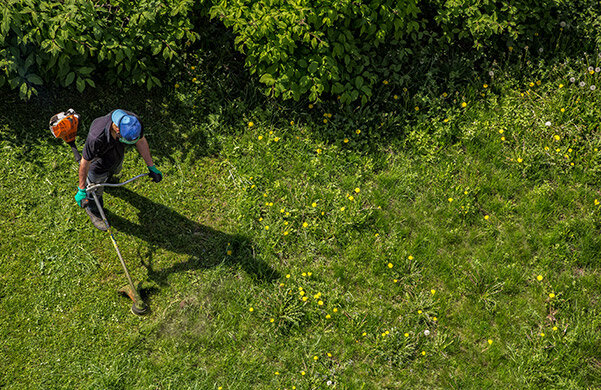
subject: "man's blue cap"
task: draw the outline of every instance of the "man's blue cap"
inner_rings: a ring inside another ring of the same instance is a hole
[[[139,121],[136,117],[132,115],[128,115],[123,109],[118,109],[113,112],[111,116],[112,122],[116,124],[122,137],[128,141],[135,141],[140,136],[141,132],[141,125]]]

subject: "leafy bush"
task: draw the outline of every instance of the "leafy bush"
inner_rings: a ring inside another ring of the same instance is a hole
[[[479,62],[478,51],[504,50],[517,43],[522,47],[537,43],[537,50],[544,46],[556,49],[559,34],[589,37],[588,44],[601,43],[601,35],[598,28],[601,20],[598,8],[591,0],[568,2],[557,0],[530,1],[432,0],[417,3],[413,0],[395,1],[382,0],[367,2],[346,0],[340,1],[330,0],[316,3],[300,0],[293,2],[270,0],[249,1],[245,0],[226,1],[221,0],[214,3],[210,10],[211,17],[220,19],[234,31],[237,49],[246,55],[246,65],[267,87],[267,94],[278,97],[299,99],[307,94],[310,101],[317,101],[324,92],[339,97],[342,104],[360,100],[364,103],[372,96],[378,83],[406,86],[421,82],[419,72],[413,72],[426,62],[435,68],[444,68],[451,51],[459,51],[464,56],[473,56],[471,62]]]
[[[185,45],[195,41],[197,34],[192,31],[193,26],[188,16],[193,4],[193,0],[171,0],[167,1],[147,0],[136,2],[120,0],[105,3],[90,0],[41,1],[27,0],[6,0],[0,9],[0,87],[7,82],[12,89],[19,89],[21,97],[28,98],[36,92],[36,87],[46,83],[55,83],[66,88],[74,83],[80,92],[88,85],[94,87],[93,75],[97,75],[119,86],[126,82],[150,87],[161,85],[158,74],[168,61],[172,60]]]
[[[236,35],[237,48],[247,56],[246,63],[252,73],[258,73],[261,81],[267,85],[269,95],[298,99],[308,92],[310,100],[317,100],[322,93],[340,94],[343,104],[361,98],[364,102],[372,95],[374,86],[378,81],[378,72],[382,67],[393,66],[395,71],[401,72],[400,64],[390,63],[387,56],[378,55],[378,51],[388,52],[387,45],[402,44],[401,40],[407,34],[418,30],[420,24],[415,21],[418,11],[415,0],[394,1],[390,0],[380,0],[367,3],[349,0],[339,1],[331,0],[315,3],[301,0],[294,2],[267,0],[251,2],[247,0],[223,1],[214,5],[210,11],[211,16],[220,18],[227,27],[231,27]],[[411,53],[401,50],[396,56],[401,58]]]

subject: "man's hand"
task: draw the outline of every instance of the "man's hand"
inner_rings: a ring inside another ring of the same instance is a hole
[[[148,166],[149,171],[149,175],[156,184],[162,180],[162,174],[153,164],[152,166]]]
[[[78,190],[75,196],[75,199],[79,207],[85,207],[82,205],[82,201],[87,198],[87,194],[85,190],[78,187]]]

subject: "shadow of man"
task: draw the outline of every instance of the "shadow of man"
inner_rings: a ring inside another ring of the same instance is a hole
[[[107,219],[118,231],[135,236],[148,243],[148,249],[146,253],[140,253],[142,263],[147,269],[149,279],[163,286],[167,285],[168,276],[173,273],[210,268],[222,264],[234,267],[238,266],[259,282],[271,281],[280,277],[278,272],[256,257],[252,241],[248,237],[241,235],[234,235],[223,233],[193,221],[169,208],[125,188],[109,188],[107,192],[116,197],[123,199],[138,209],[139,224],[134,223],[113,213],[107,212]],[[159,248],[189,256],[187,261],[175,263],[164,268],[156,269],[153,265],[153,256]]]

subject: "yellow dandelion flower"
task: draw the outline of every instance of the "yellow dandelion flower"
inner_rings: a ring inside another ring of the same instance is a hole
[[[308,223],[307,222],[303,222],[302,226],[305,228],[308,227]]]
[[[364,337],[368,334],[365,332],[363,332],[362,335]]]
[[[394,95],[393,98],[396,100],[398,100],[398,95]]]
[[[559,84],[559,89],[563,88],[564,85],[563,84]]]
[[[419,107],[417,106],[413,109],[415,109],[415,111],[419,111]]]
[[[543,277],[542,275],[538,275],[537,278],[538,281],[542,281]]]
[[[301,371],[301,375],[303,376],[307,373],[305,371]]]
[[[566,109],[562,108],[561,107],[560,112],[564,113],[566,111],[564,110]]]
[[[550,293],[549,296],[550,298],[554,298],[555,296],[555,294],[554,293]]]
[[[328,122],[328,119],[325,119],[324,117],[323,122],[325,124],[329,123]]]
[[[263,138],[263,136],[259,135],[258,138],[258,140],[262,140]]]
[[[315,208],[317,206],[316,202],[313,202],[311,206]]]
[[[353,202],[354,198],[353,196],[349,196],[348,198],[351,202],[352,200]]]
[[[252,308],[251,306],[249,309],[250,312],[253,312],[254,310],[253,306]]]
[[[462,108],[464,108],[468,105],[467,104],[466,102],[462,102],[461,105]]]
[[[418,310],[418,314],[422,314],[422,310]]]
[[[386,85],[389,83],[388,80],[383,80],[383,84]]]
[[[248,122],[248,127],[253,127],[254,126],[254,122],[250,121],[252,122]]]
[[[488,220],[490,218],[489,215],[485,215],[484,218],[486,220]]]
[[[286,236],[290,233],[288,231],[284,231],[283,234],[285,236]]]
[[[361,130],[359,129],[358,130],[357,128],[356,133],[358,136],[361,132]]]
[[[312,274],[312,272],[308,272],[307,275],[308,276],[310,277]],[[321,295],[321,293],[317,293],[320,295]]]
[[[393,268],[393,264],[392,263],[388,263],[387,267],[388,265],[388,268]]]
[[[191,70],[195,70],[195,66],[191,66],[190,68]]]
[[[360,191],[360,188],[357,187],[357,189],[356,187],[354,191],[357,193],[361,192]]]
[[[174,87],[177,88],[181,87],[180,86],[177,82]]]
[[[337,308],[333,308],[332,312],[333,311],[335,313],[339,310]]]
[[[399,281],[397,279],[393,279],[393,283],[397,283]]]
[[[517,158],[517,162],[520,163],[524,160],[521,158]]]
[[[595,199],[594,202],[595,205],[599,205],[600,203],[598,199]]]
[[[553,328],[553,331],[557,331],[558,330],[557,326],[553,326],[552,330]]]
[[[530,82],[529,85],[530,87],[534,87],[535,84],[532,82]]]
[[[316,362],[318,360],[318,356],[314,356],[313,358]]]
[[[227,255],[231,255],[232,253],[231,249],[230,251],[229,249],[227,252]]]
[[[404,333],[404,337],[409,337],[409,334],[408,333]]]
[[[437,321],[437,317],[433,317],[432,319],[435,323]]]
[[[341,211],[344,211],[345,209],[344,205],[343,207],[340,208]]]
[[[330,313],[329,315],[328,313],[325,317],[326,319],[330,319],[331,317]]]
[[[448,202],[452,202],[453,200],[454,199],[450,197],[449,199],[448,197]]]
[[[318,300],[318,305],[320,306],[324,306],[322,305],[324,304],[322,300],[320,300],[319,302]]]
[[[488,88],[488,86],[489,85],[485,84],[484,83],[483,88],[487,89],[485,88]]]
[[[425,353],[427,352],[423,351],[420,353],[424,356],[427,354]]]
[[[540,86],[541,84],[541,80],[537,80],[536,82],[537,83],[535,84]]]
[[[313,104],[309,104],[308,107],[310,109],[311,109],[315,106]]]
[[[348,143],[349,141],[348,137],[347,139],[346,137],[343,141],[344,143]]]
[[[554,135],[554,137],[555,141],[559,141],[560,140],[560,136],[558,135]]]
[[[436,290],[435,289],[431,289],[431,293],[433,296],[436,292]]]
[[[411,255],[409,255],[408,258],[409,260],[413,260],[415,258]]]
[[[303,301],[307,301],[308,299],[308,297],[307,296],[303,296],[302,299]]]
[[[543,337],[545,336],[545,333],[540,333],[540,336]]]
[[[290,125],[292,126],[296,123],[294,121],[290,121]]]
[[[493,341],[492,339],[488,339],[488,344],[491,345],[492,345]]]
[[[502,130],[501,128],[499,131],[499,134],[503,134],[504,132],[503,128]]]

